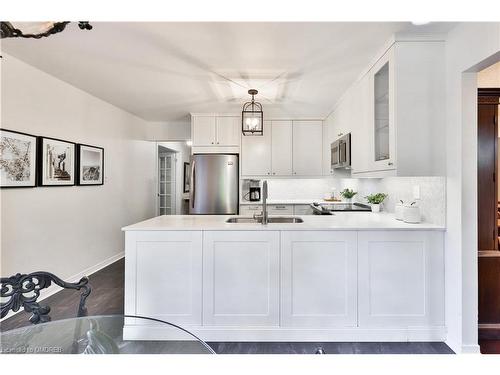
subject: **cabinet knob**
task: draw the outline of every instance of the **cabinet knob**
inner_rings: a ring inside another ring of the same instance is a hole
[[[219,144],[219,142],[216,143]]]
[[[295,175],[298,173],[294,172],[292,173]]]
[[[393,165],[393,162],[388,162],[388,165],[391,166]]]
[[[277,173],[274,172],[271,174],[275,175]]]
[[[211,142],[211,144],[214,144],[214,142]]]
[[[270,172],[267,172],[267,175],[270,175]]]

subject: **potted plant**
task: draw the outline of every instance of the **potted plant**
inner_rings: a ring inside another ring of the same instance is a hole
[[[358,193],[353,190],[348,188],[346,188],[340,192],[341,196],[345,199],[346,202],[351,203],[353,197]]]
[[[372,194],[365,197],[370,205],[371,203],[372,212],[380,212],[380,205],[385,199],[388,195],[384,193],[375,193],[377,194]]]

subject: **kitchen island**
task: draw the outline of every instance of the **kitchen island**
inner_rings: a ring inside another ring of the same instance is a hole
[[[125,262],[125,313],[156,318],[181,325],[207,341],[443,341],[447,338],[444,323],[444,271],[443,248],[444,227],[428,223],[410,224],[395,220],[389,213],[343,212],[330,216],[302,216],[303,223],[225,223],[230,216],[161,216],[123,228],[126,239]],[[154,325],[144,325],[129,318],[126,322],[124,333],[129,339],[152,340],[171,339],[171,330]]]

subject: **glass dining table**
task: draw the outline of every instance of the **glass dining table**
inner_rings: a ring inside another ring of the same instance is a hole
[[[0,354],[6,354],[216,354],[207,344],[184,328],[168,322],[157,319],[145,317],[122,315],[106,315],[104,316],[90,316],[53,321],[46,323],[28,326],[0,333]],[[156,341],[130,340],[123,338],[123,330],[125,319],[132,319],[137,324],[158,325],[162,327],[162,332],[167,332],[164,339]]]

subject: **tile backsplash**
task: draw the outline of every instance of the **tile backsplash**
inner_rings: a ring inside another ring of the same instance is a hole
[[[388,197],[383,205],[383,209],[389,212],[394,212],[395,206],[398,201],[413,202],[414,187],[418,185],[420,192],[420,199],[418,203],[420,205],[423,221],[445,226],[446,182],[446,177],[393,177],[377,179],[343,179],[330,177],[328,178],[302,179],[268,179],[269,199],[321,199],[326,194],[330,193],[334,187],[338,196],[340,191],[345,188],[351,188],[359,192],[353,200],[366,203],[365,196],[372,193],[381,192],[387,193]]]

